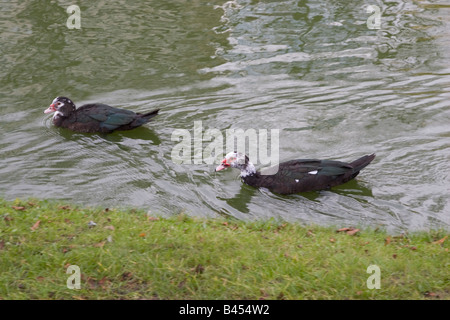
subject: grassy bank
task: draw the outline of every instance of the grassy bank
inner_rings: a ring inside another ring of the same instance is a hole
[[[9,202],[0,200],[0,298],[7,299],[450,299],[450,277],[449,240],[445,231],[420,232],[399,237],[390,235],[380,230],[345,230],[337,233],[336,228],[308,227],[271,221],[267,222],[242,222],[231,220],[200,220],[181,215],[168,219],[149,216],[144,211],[76,207],[63,203],[32,200]],[[81,273],[81,290],[67,289],[67,268],[71,265],[79,266]],[[377,275],[366,272],[369,265],[377,265],[380,269],[380,289],[367,289],[367,279]]]

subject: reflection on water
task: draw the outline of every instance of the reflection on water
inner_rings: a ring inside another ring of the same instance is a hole
[[[381,29],[369,30],[366,26],[368,1],[216,1],[97,1],[81,4],[81,30],[67,30],[66,6],[50,1],[5,2],[0,13],[1,51],[0,92],[0,195],[10,199],[29,196],[64,199],[83,204],[113,206],[137,206],[168,215],[181,212],[204,217],[231,216],[241,219],[277,219],[334,225],[367,225],[399,230],[450,226],[450,220],[450,131],[448,126],[450,115],[450,32],[447,6],[423,1],[412,3],[399,0],[376,4],[381,8]],[[177,142],[170,140],[174,129],[192,130],[194,122],[200,119],[204,129],[280,129],[280,159],[325,158],[348,161],[374,151],[378,156],[362,173],[357,179],[331,191],[283,196],[245,186],[239,180],[237,171],[214,173],[214,165],[178,165],[171,160],[171,150]],[[108,135],[75,133],[54,127],[43,111],[57,95],[69,96],[80,106],[85,103],[100,102],[139,112],[161,107],[160,115],[144,127]]]

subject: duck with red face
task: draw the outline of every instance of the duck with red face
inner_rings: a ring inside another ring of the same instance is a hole
[[[284,162],[277,165],[276,173],[272,174],[261,174],[249,160],[247,156],[241,153],[235,152],[230,152],[225,157],[215,171],[221,171],[230,167],[240,169],[243,182],[251,186],[266,188],[275,193],[286,194],[323,190],[345,183],[356,177],[362,169],[366,167],[375,157],[376,154],[366,155],[354,161],[349,163],[331,160],[303,159],[298,159]]]

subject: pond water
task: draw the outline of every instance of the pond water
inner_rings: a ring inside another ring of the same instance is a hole
[[[240,219],[278,219],[325,225],[381,227],[398,231],[450,227],[450,4],[443,1],[256,1],[200,1],[91,1],[80,4],[80,29],[69,29],[67,23],[73,15],[66,11],[71,1],[4,1],[0,7],[1,56],[0,87],[0,196],[9,199],[32,197],[67,200],[77,204],[111,207],[140,207],[157,214],[170,215],[182,212],[201,217],[231,216]],[[216,129],[225,134],[226,129],[279,130],[279,159],[314,158],[351,161],[365,154],[376,153],[378,157],[353,181],[334,189],[319,192],[282,196],[243,185],[235,169],[214,173],[215,165],[202,161],[180,164],[173,160],[172,151],[180,142],[172,136],[176,130],[187,130],[194,135],[194,121],[201,125],[201,130]],[[137,129],[109,134],[81,134],[54,127],[50,116],[43,113],[54,98],[61,95],[70,97],[79,107],[85,103],[100,102],[139,112],[161,108],[160,115],[150,123]],[[373,30],[377,10],[367,12],[368,5],[378,6],[381,25]]]

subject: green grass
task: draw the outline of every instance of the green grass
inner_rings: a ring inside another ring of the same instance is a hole
[[[362,230],[353,235],[342,232],[335,232],[337,228],[301,225],[274,221],[252,222],[218,219],[197,219],[180,214],[168,219],[148,216],[145,211],[88,208],[49,201],[30,200],[0,201],[0,299],[450,299],[450,268],[448,232],[440,231],[419,232],[398,237],[379,230]],[[67,289],[68,265],[78,265],[81,271],[81,290]],[[380,266],[381,289],[368,289],[366,283],[371,274],[366,272],[369,265]],[[88,226],[91,219],[98,225]]]

